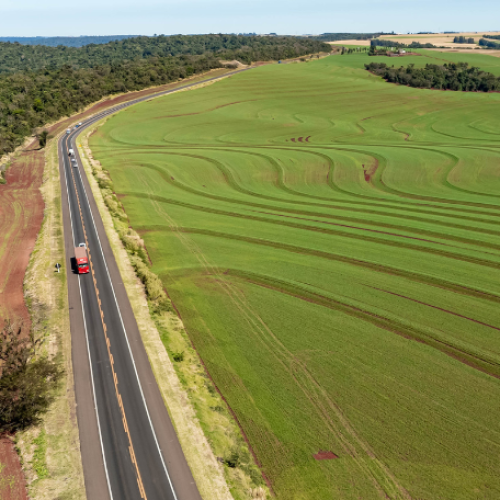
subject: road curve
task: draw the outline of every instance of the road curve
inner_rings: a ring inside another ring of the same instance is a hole
[[[104,117],[136,103],[220,78],[215,77],[124,103],[96,115],[87,120],[76,130],[60,138],[58,146],[61,187],[71,332],[72,338],[72,356],[81,451],[88,500],[202,500],[184,456],[150,366],[124,286],[87,179],[83,171],[75,139],[81,131]],[[75,247],[85,242],[89,251],[91,274],[79,275],[73,273],[71,263]],[[77,160],[77,167],[72,167],[68,154],[70,148],[74,150]]]

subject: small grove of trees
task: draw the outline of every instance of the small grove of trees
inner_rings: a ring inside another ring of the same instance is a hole
[[[47,142],[49,138],[49,133],[48,131],[44,129],[39,133],[37,135],[37,139],[38,137],[40,147],[43,148],[45,147]]]
[[[486,40],[485,38],[481,38],[478,43],[481,46],[485,48],[496,49],[500,49],[500,43],[494,42],[495,41]]]
[[[471,37],[467,38],[463,36],[455,36],[453,42],[453,43],[462,44],[473,44],[475,43],[474,38]]]
[[[369,48],[367,47],[352,47],[350,48],[346,47],[342,47],[341,50],[341,55],[347,54],[360,53],[365,53],[369,51]]]
[[[500,79],[491,73],[485,72],[476,67],[468,67],[468,63],[453,63],[441,65],[428,64],[423,68],[415,68],[412,63],[407,67],[393,68],[395,67],[389,67],[384,63],[375,63],[365,64],[366,69],[390,82],[418,88],[431,88],[444,90],[465,91],[474,91],[487,92],[500,90]]]
[[[0,334],[0,433],[13,432],[24,429],[39,422],[41,417],[48,409],[54,398],[54,391],[64,373],[58,363],[40,352],[41,343],[40,339],[35,340],[31,334],[28,338],[22,335],[21,328],[14,328],[11,323],[7,322]]]

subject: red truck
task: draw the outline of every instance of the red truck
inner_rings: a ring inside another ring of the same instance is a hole
[[[84,243],[80,243],[79,247],[75,248],[75,257],[77,270],[78,274],[82,274],[89,273],[89,263],[88,259],[86,246]]]

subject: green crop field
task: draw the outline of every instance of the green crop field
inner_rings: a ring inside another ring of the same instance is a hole
[[[146,102],[115,115],[91,139],[94,155],[110,173],[131,225],[144,237],[154,271],[161,277],[213,379],[235,413],[278,499],[372,499],[457,500],[500,499],[500,94],[459,93],[415,89],[389,84],[363,70],[364,62],[389,59],[356,54],[330,57],[310,63],[262,66],[204,88]],[[463,55],[431,52],[428,56],[398,59],[394,64],[439,57],[454,60]],[[476,64],[500,72],[500,60],[481,55]],[[313,456],[323,450],[339,458],[318,461]]]

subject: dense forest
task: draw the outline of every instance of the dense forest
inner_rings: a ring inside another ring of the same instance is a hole
[[[475,42],[473,37],[469,37],[467,38],[464,36],[458,36],[454,37],[453,43],[462,44],[474,44]]]
[[[481,46],[484,48],[496,49],[500,49],[500,43],[494,42],[495,41],[486,40],[485,38],[481,38],[478,43]]]
[[[13,150],[38,128],[47,123],[72,114],[108,95],[116,93],[137,90],[178,80],[210,69],[222,67],[221,59],[249,62],[255,59],[272,60],[293,57],[321,51],[331,51],[331,46],[315,41],[300,40],[290,37],[282,38],[244,37],[251,44],[243,44],[240,37],[218,36],[194,37],[193,43],[189,43],[188,37],[177,37],[178,41],[171,50],[175,52],[182,52],[188,48],[193,52],[197,51],[200,42],[204,37],[206,45],[201,55],[186,54],[170,56],[159,56],[147,48],[143,37],[128,44],[129,40],[111,43],[115,60],[111,63],[99,65],[90,60],[94,56],[86,52],[81,65],[63,63],[64,57],[57,59],[52,66],[34,71],[19,71],[0,74],[0,156]],[[124,49],[121,54],[116,50],[119,45]],[[25,50],[31,47],[18,45]],[[71,52],[83,49],[66,49]],[[107,46],[98,46],[105,51]],[[141,54],[132,58],[130,54]]]
[[[201,55],[212,52],[224,59],[237,59],[247,64],[253,61],[284,59],[304,54],[330,50],[328,46],[317,40],[288,37],[247,36],[237,35],[175,35],[177,36],[137,37],[98,45],[93,44],[78,48],[61,46],[51,47],[40,45],[22,45],[18,43],[0,43],[0,73],[19,71],[30,71],[47,68],[53,69],[67,65],[77,68],[93,67],[143,59],[150,57],[161,57],[185,55]]]
[[[467,63],[453,63],[441,65],[428,64],[423,68],[415,68],[413,63],[406,67],[395,68],[389,67],[384,63],[372,63],[365,64],[365,68],[369,71],[384,78],[386,81],[419,88],[461,91],[476,91],[487,92],[500,90],[500,79],[491,73],[485,72],[476,67],[469,67]]]
[[[0,37],[0,42],[19,43],[23,45],[41,45],[55,47],[62,45],[69,47],[80,47],[91,44],[102,44],[133,37],[138,35],[112,35],[108,36],[82,36],[64,37],[60,36],[54,37]]]

